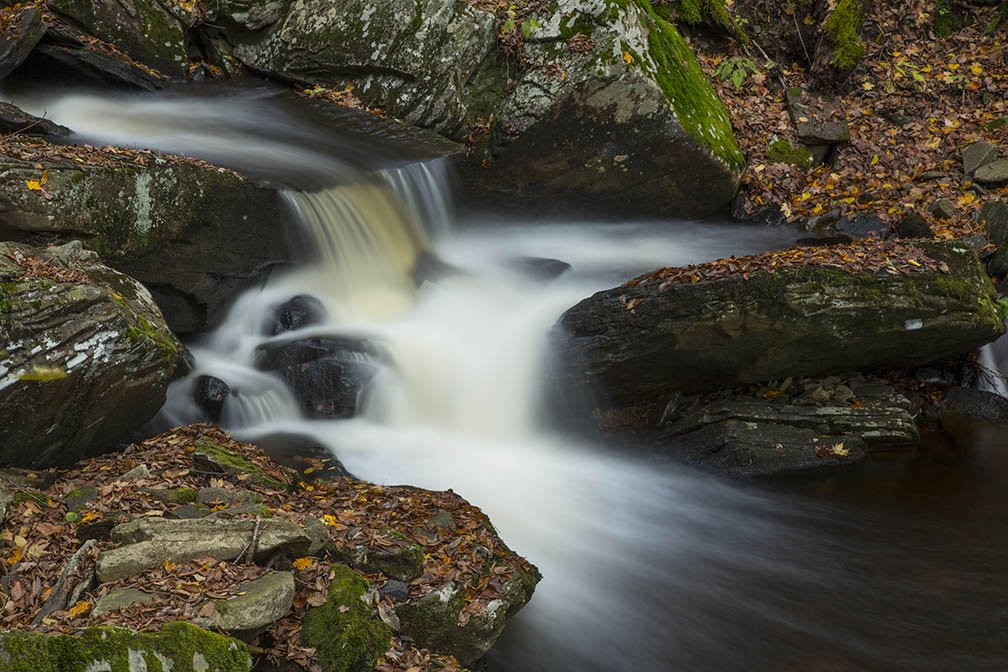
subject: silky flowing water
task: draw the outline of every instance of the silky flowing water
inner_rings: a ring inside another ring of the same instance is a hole
[[[307,254],[293,269],[240,296],[219,328],[190,342],[197,366],[191,377],[174,384],[158,421],[163,427],[200,418],[191,396],[196,376],[213,374],[231,386],[222,422],[240,438],[254,441],[281,434],[301,436],[329,449],[352,473],[369,481],[455,490],[488,513],[507,543],[540,567],[544,577],[532,601],[513,621],[486,661],[490,672],[763,670],[809,672],[851,670],[1008,670],[1008,536],[1008,436],[992,428],[965,425],[926,439],[917,450],[841,471],[747,482],[725,481],[681,466],[622,441],[585,438],[562,429],[549,415],[547,334],[560,314],[583,297],[660,266],[684,264],[790,244],[788,231],[693,222],[551,221],[478,213],[453,214],[450,171],[441,162],[409,163],[394,160],[394,147],[381,146],[382,161],[370,161],[368,148],[304,117],[270,90],[240,89],[213,96],[185,90],[146,96],[21,94],[20,106],[76,129],[82,141],[145,146],[199,156],[280,183]],[[257,347],[292,335],[267,336],[272,308],[301,293],[323,301],[329,318],[295,334],[365,339],[383,352],[382,367],[354,420],[306,420],[281,380],[253,367]],[[549,282],[530,272],[529,257],[565,260],[573,270]],[[419,258],[438,259],[437,271],[417,279],[413,266]]]

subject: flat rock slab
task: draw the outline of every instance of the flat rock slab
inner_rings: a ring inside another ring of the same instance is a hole
[[[992,185],[1008,184],[1008,157],[991,162],[977,169],[974,175],[974,179],[980,183]]]
[[[275,572],[241,585],[239,596],[223,600],[213,600],[213,613],[198,624],[203,627],[214,628],[234,634],[253,633],[283,618],[292,608],[295,595],[295,582],[292,572]]]
[[[72,130],[43,118],[36,117],[24,112],[19,108],[9,103],[0,102],[0,133],[4,134],[15,133],[22,135],[55,137],[69,135]]]
[[[813,146],[842,144],[850,141],[850,131],[844,110],[837,101],[806,92],[796,87],[788,88],[786,96],[790,114],[798,133],[799,140],[804,144]]]
[[[165,561],[180,563],[203,557],[210,557],[221,560],[233,560],[249,552],[257,522],[252,520],[227,520],[202,518],[177,520],[153,517],[140,519],[112,529],[112,539],[123,545],[103,552],[98,557],[96,568],[98,579],[102,583],[133,575],[161,565]],[[258,533],[254,557],[258,559],[267,558],[277,552],[286,551],[296,552],[307,548],[309,541],[300,527],[284,519],[273,518],[258,521]]]
[[[562,379],[601,395],[602,406],[623,406],[646,400],[653,402],[674,391],[697,392],[731,388],[762,381],[886,367],[905,368],[920,366],[973,350],[1005,333],[1004,316],[993,285],[972,246],[958,242],[913,243],[927,258],[949,269],[860,272],[803,265],[717,279],[667,284],[647,279],[598,293],[565,312],[554,337],[560,356],[558,372]]]
[[[104,596],[97,601],[92,612],[94,616],[100,616],[117,611],[121,610],[133,605],[148,605],[153,604],[156,600],[156,596],[138,589],[130,588],[121,588],[113,591]]]
[[[998,155],[998,148],[992,144],[985,142],[977,142],[964,147],[962,151],[963,166],[964,172],[967,176],[972,176],[976,170],[990,163],[996,159]]]

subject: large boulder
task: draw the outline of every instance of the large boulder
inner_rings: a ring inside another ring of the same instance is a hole
[[[0,463],[32,467],[68,463],[115,447],[158,411],[182,351],[148,291],[136,281],[101,264],[94,252],[83,250],[79,242],[42,250],[15,243],[0,243]]]
[[[39,232],[81,237],[104,257],[109,265],[143,282],[152,292],[176,333],[199,331],[216,318],[225,303],[240,290],[262,277],[274,265],[290,258],[285,222],[286,216],[277,191],[262,187],[232,172],[197,161],[124,149],[118,151],[56,146],[35,140],[7,140],[0,155],[0,236],[15,239]],[[38,189],[25,188],[29,181],[38,184]]]
[[[593,208],[630,208],[654,213],[703,214],[725,207],[735,193],[743,163],[726,111],[705,78],[692,52],[673,26],[657,15],[647,0],[550,0],[537,15],[507,19],[466,0],[400,0],[376,5],[364,0],[297,0],[254,2],[233,0],[216,4],[215,24],[221,25],[234,47],[234,56],[254,71],[334,88],[351,86],[365,104],[458,141],[479,142],[466,175],[473,189],[496,192],[501,184],[524,196],[548,198],[547,203],[582,202],[588,196]]]
[[[36,6],[26,6],[18,5],[0,10],[0,78],[6,77],[25,60],[41,39],[46,30],[41,9]]]
[[[1005,333],[1004,315],[993,286],[971,245],[960,242],[880,243],[866,240],[846,246],[796,249],[753,257],[726,260],[684,269],[665,269],[587,298],[561,316],[558,340],[567,379],[599,389],[611,405],[626,405],[676,390],[705,391],[768,380],[883,367],[914,367],[969,352]]]

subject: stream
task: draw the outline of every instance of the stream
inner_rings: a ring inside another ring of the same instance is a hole
[[[440,161],[413,163],[396,157],[395,146],[375,146],[315,121],[273,90],[249,87],[208,91],[187,87],[154,95],[22,92],[15,103],[75,130],[80,141],[148,147],[197,156],[281,185],[308,254],[289,270],[239,297],[220,327],[189,342],[197,367],[189,377],[174,383],[157,423],[165,427],[201,418],[192,398],[196,376],[213,374],[233,388],[222,415],[224,427],[249,442],[284,434],[305,437],[331,451],[354,475],[375,482],[454,490],[485,511],[508,544],[539,567],[544,577],[531,603],[514,619],[486,660],[489,672],[605,672],[758,670],[816,672],[856,670],[1008,670],[1008,536],[1008,436],[994,428],[965,426],[927,437],[910,453],[887,455],[848,469],[745,482],[721,480],[628,445],[589,439],[566,430],[544,410],[549,368],[546,346],[549,330],[563,311],[586,296],[652,269],[756,252],[791,244],[795,232],[715,223],[656,221],[541,221],[535,217],[455,210],[450,169]],[[352,420],[307,420],[281,380],[254,367],[257,351],[291,335],[269,335],[265,322],[275,306],[304,293],[323,302],[328,318],[296,334],[365,340],[379,349],[378,372]],[[543,279],[529,258],[560,259],[572,268],[555,279]],[[416,279],[413,265],[419,257],[438,258],[437,270]]]

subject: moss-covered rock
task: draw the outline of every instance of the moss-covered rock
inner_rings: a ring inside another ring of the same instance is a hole
[[[562,316],[557,339],[571,380],[595,386],[615,405],[651,399],[675,390],[702,391],[782,378],[863,369],[918,366],[972,351],[1005,333],[1004,315],[991,282],[971,245],[962,242],[916,243],[942,270],[855,272],[820,266],[799,266],[692,283],[646,281],[601,292],[581,302]]]
[[[821,25],[820,38],[816,47],[811,70],[813,78],[822,85],[830,85],[845,79],[860,62],[864,55],[865,49],[861,35],[870,4],[870,0],[837,0],[830,10]]]
[[[0,463],[22,466],[43,466],[72,463],[86,456],[111,449],[156,413],[164,401],[166,389],[180,358],[180,348],[148,291],[134,280],[101,264],[93,252],[84,251],[78,242],[43,250],[13,243],[0,243],[0,349],[5,353],[0,359]]]
[[[391,544],[377,543],[371,545],[348,548],[334,546],[331,550],[339,560],[367,573],[382,573],[391,578],[407,582],[419,577],[423,574],[424,557],[423,548],[391,528],[384,532],[384,536],[393,540]]]
[[[317,661],[324,672],[371,672],[380,656],[391,647],[391,630],[375,616],[365,598],[370,587],[367,581],[354,570],[345,565],[333,565],[332,570],[334,576],[331,582],[326,603],[320,606],[309,608],[306,612],[301,636],[304,643],[317,649]]]
[[[236,475],[244,474],[249,476],[252,482],[263,486],[282,490],[287,488],[287,484],[264,472],[261,468],[247,460],[236,452],[229,449],[208,437],[203,437],[196,442],[196,449],[193,456],[195,464],[205,470],[218,473]]]
[[[253,663],[244,645],[235,640],[203,630],[188,623],[168,623],[156,632],[138,632],[112,627],[91,628],[74,635],[37,633],[12,630],[0,632],[0,667],[6,672],[134,672],[142,669],[152,672],[249,672]]]
[[[809,149],[803,145],[799,144],[793,145],[786,140],[780,139],[770,144],[769,149],[769,160],[773,163],[785,163],[808,169],[813,167],[816,163],[815,157]]]

